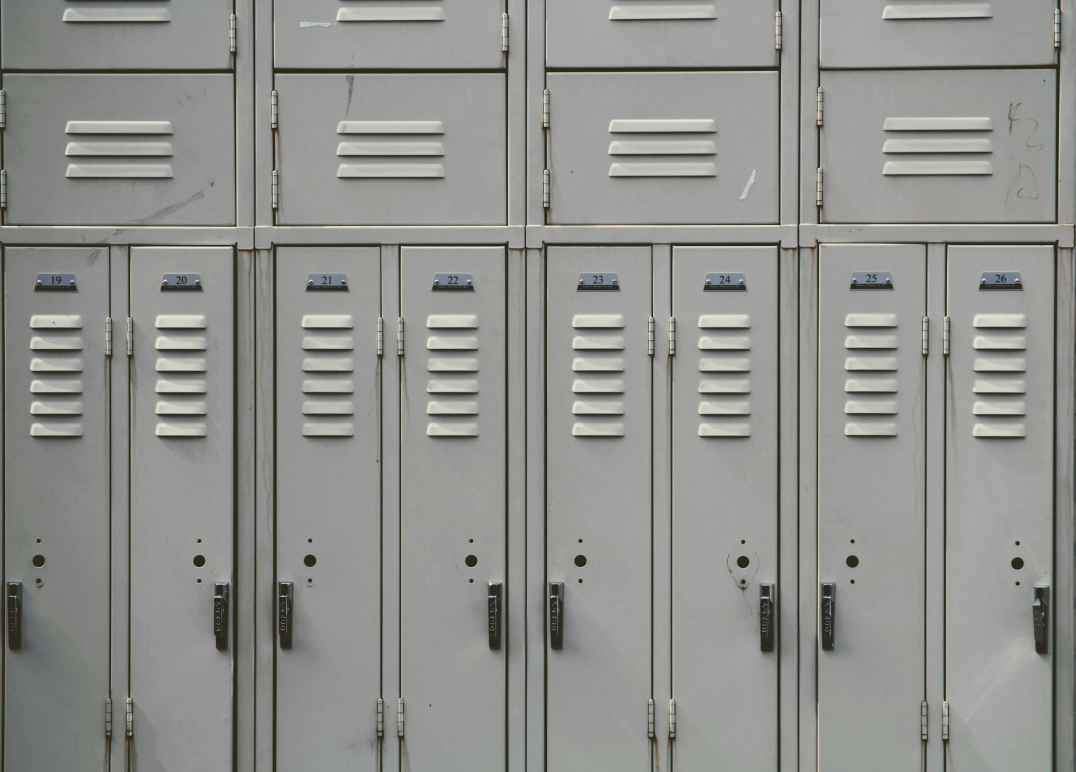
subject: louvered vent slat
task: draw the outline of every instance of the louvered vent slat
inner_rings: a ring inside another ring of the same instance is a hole
[[[882,149],[885,160],[882,171],[885,176],[988,176],[993,174],[992,154],[993,150],[993,123],[990,117],[892,117],[885,119],[883,128],[886,135]]]
[[[579,438],[615,438],[625,436],[625,425],[623,419],[625,412],[625,380],[621,374],[625,371],[625,317],[621,314],[575,314],[572,321],[573,330],[572,349],[579,355],[572,357],[572,371],[578,376],[572,379],[572,392],[577,397],[572,404],[572,436]]]
[[[715,119],[616,119],[610,122],[608,131],[612,138],[607,148],[611,160],[608,176],[615,178],[698,177],[717,177],[717,127]]]
[[[354,436],[354,404],[352,396],[354,392],[354,358],[347,353],[354,351],[354,318],[349,314],[310,314],[301,318],[301,342],[304,353],[300,369],[308,376],[302,379],[303,397],[301,407],[303,416],[302,435],[308,438],[346,438]]]
[[[337,156],[343,160],[338,164],[337,176],[341,179],[436,179],[446,177],[445,165],[443,159],[446,154],[444,140],[429,138],[444,136],[445,130],[443,121],[340,121],[336,132],[343,137],[360,136],[359,140],[345,139],[337,145]]]
[[[1025,314],[990,313],[974,315],[972,322],[973,369],[977,375],[972,379],[972,390],[975,397],[972,403],[973,425],[973,437],[987,439],[1022,439],[1027,435],[1027,405],[1024,396],[1027,386],[1027,318]]]
[[[706,439],[733,439],[750,437],[752,428],[750,418],[752,412],[751,397],[751,316],[746,314],[706,314],[698,317],[697,348],[706,354],[700,357],[698,391],[700,397],[697,411],[699,416],[698,437]]]
[[[850,374],[845,378],[845,436],[851,438],[885,438],[898,436],[896,417],[899,412],[899,357],[898,316],[890,313],[850,313],[845,316],[845,326],[848,331],[845,338],[845,371]]]
[[[154,368],[161,377],[157,379],[155,391],[157,395],[154,412],[157,417],[155,436],[165,439],[196,439],[208,436],[208,355],[207,317],[197,314],[169,314],[156,316],[155,325],[158,332],[154,340],[154,349],[158,352]]]
[[[479,317],[472,314],[430,314],[426,320],[427,373],[426,390],[428,397],[426,406],[428,438],[463,439],[479,437],[479,380],[475,376],[479,371]]]
[[[78,315],[32,315],[29,326],[31,330],[29,348],[35,354],[31,357],[29,369],[33,375],[30,386],[31,400],[28,413],[33,417],[30,427],[30,436],[43,439],[69,439],[82,437],[83,431],[81,419],[83,413],[83,383],[80,375],[83,371],[83,358],[82,317]]]

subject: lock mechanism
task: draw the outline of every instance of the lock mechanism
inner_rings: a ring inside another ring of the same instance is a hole
[[[775,651],[776,635],[776,593],[774,584],[761,584],[760,589],[759,623],[760,629],[760,650],[767,653]]]
[[[490,582],[488,586],[487,599],[487,621],[489,648],[493,651],[500,651],[502,644],[502,617],[503,587],[502,583]]]
[[[14,651],[20,650],[22,646],[22,608],[23,586],[21,581],[8,581],[6,587],[7,619],[7,633],[9,650]]]
[[[213,606],[213,628],[216,646],[219,651],[227,651],[229,634],[229,613],[230,587],[228,583],[217,581],[214,585]]]
[[[282,581],[277,584],[277,613],[278,617],[277,626],[279,643],[281,650],[288,650],[292,649],[293,630],[294,582]]]
[[[835,647],[836,601],[836,583],[822,583],[821,588],[821,643],[823,651],[833,651]]]
[[[563,649],[564,601],[565,586],[563,582],[554,582],[549,584],[548,607],[550,649],[559,650]]]

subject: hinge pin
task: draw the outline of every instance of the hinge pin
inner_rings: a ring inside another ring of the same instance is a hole
[[[545,169],[543,172],[542,191],[542,203],[544,209],[551,209],[551,173],[549,169]]]
[[[7,170],[0,170],[0,209],[6,209],[8,205],[8,187]]]
[[[930,352],[930,320],[929,316],[924,316],[922,320],[921,334],[922,334],[921,352],[923,356],[928,356]]]
[[[542,117],[542,126],[546,129],[550,128],[551,124],[551,90],[547,88],[543,92]]]
[[[403,317],[398,317],[397,321],[396,338],[396,352],[398,357],[403,357],[405,354],[405,322]]]
[[[502,14],[501,39],[501,52],[505,54],[509,53],[510,47],[510,19],[509,14],[506,12]]]
[[[656,324],[654,316],[650,316],[648,319],[648,341],[647,346],[648,354],[651,358],[655,355],[656,347]]]
[[[822,86],[819,86],[816,93],[816,126],[820,128],[824,126],[824,90]]]
[[[670,699],[668,706],[668,739],[671,741],[676,739],[677,733],[677,726],[676,703],[675,699]]]
[[[376,351],[379,358],[384,355],[384,319],[380,315],[377,320],[376,339]]]
[[[111,738],[113,734],[113,705],[111,697],[107,697],[105,703],[105,719],[104,730],[106,738]]]
[[[0,130],[1,130],[6,128],[7,108],[7,101],[6,90],[0,89]]]
[[[237,53],[237,17],[235,13],[231,13],[229,16],[228,31],[228,41],[229,51],[232,55]]]
[[[112,357],[113,353],[113,322],[111,316],[105,316],[105,357],[108,358]]]
[[[816,207],[822,208],[824,204],[824,199],[823,195],[824,189],[824,171],[820,166],[816,173]]]
[[[950,738],[950,718],[949,703],[945,700],[942,704],[941,731],[941,738],[943,742],[949,742]]]
[[[775,17],[775,47],[777,51],[783,51],[783,11],[777,10]]]
[[[926,701],[922,701],[920,708],[920,719],[921,739],[923,742],[927,742],[929,738],[929,706]]]
[[[656,736],[656,713],[654,699],[648,699],[647,712],[647,736],[649,740],[654,740]]]
[[[947,315],[943,320],[943,356],[950,356],[951,342],[951,318]]]
[[[275,169],[272,172],[271,197],[271,206],[273,210],[279,209],[279,171]]]
[[[668,324],[668,357],[676,357],[676,321],[675,317],[670,317]]]
[[[397,736],[402,739],[405,735],[405,704],[402,698],[397,701]]]
[[[379,697],[376,702],[376,735],[379,740],[384,738],[384,699]]]
[[[274,89],[271,93],[271,128],[275,130],[279,128],[279,91]]]
[[[134,323],[132,317],[127,317],[126,322],[125,335],[126,333],[126,352],[128,357],[132,357],[134,353]]]
[[[127,696],[125,706],[125,734],[127,738],[133,738],[134,734],[134,706],[133,699]]]
[[[1053,31],[1054,47],[1055,49],[1060,50],[1062,46],[1062,12],[1060,8],[1055,8],[1054,13]]]

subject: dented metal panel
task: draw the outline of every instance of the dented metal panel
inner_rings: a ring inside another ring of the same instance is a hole
[[[821,604],[818,662],[819,769],[899,771],[918,767],[921,758],[919,706],[924,698],[925,661],[926,507],[925,499],[926,363],[921,351],[921,322],[926,309],[926,249],[921,245],[853,245],[822,245],[820,259],[818,353],[818,579]],[[888,273],[892,285],[879,282],[853,287],[852,277]]]
[[[1057,0],[879,0],[875,2],[860,0],[820,0],[820,57],[822,67],[937,67],[1052,65],[1056,58],[1050,28]]]
[[[4,77],[9,112],[3,138],[8,184],[7,223],[21,225],[226,225],[235,222],[235,156],[232,77],[225,75],[41,75],[11,74]]]
[[[234,546],[234,290],[232,250],[224,247],[138,247],[131,250],[130,299],[135,332],[131,390],[130,681],[138,757],[153,759],[161,768],[181,772],[230,769],[233,749],[233,645],[222,646],[216,635],[215,584],[232,582]],[[200,277],[200,291],[170,291],[163,285],[166,273]],[[224,633],[230,626],[230,614],[224,610]]]
[[[760,608],[763,588],[775,586],[778,576],[778,280],[777,249],[770,247],[676,247],[673,252],[672,301],[679,341],[672,374],[672,620],[673,694],[680,714],[676,730],[676,759],[681,770],[714,767],[758,772],[777,770],[777,653],[763,650]]]
[[[5,554],[6,580],[20,584],[22,609],[13,608],[9,598],[4,664],[4,769],[11,770],[65,769],[92,772],[105,768],[106,745],[102,742],[101,714],[109,693],[110,595],[110,537],[108,389],[104,351],[104,321],[109,311],[109,257],[107,248],[9,248],[5,250]],[[38,279],[45,271],[50,276],[65,274],[78,288],[54,291],[39,284]]]
[[[504,0],[277,0],[274,10],[275,61],[276,67],[296,69],[333,68],[459,69],[463,68],[490,69],[503,68],[505,64],[501,31]]]
[[[232,60],[228,45],[228,26],[233,0],[45,0],[4,0],[0,6],[4,19],[2,38],[4,68],[22,70],[230,70]]]
[[[1041,642],[1036,630],[1039,595],[1045,589],[1047,605],[1054,576],[1054,339],[1055,269],[1054,248],[1049,246],[949,246],[947,259],[947,310],[952,326],[947,390],[946,547],[946,698],[950,707],[952,765],[999,772],[1019,757],[1021,768],[1036,772],[1052,769],[1053,629],[1050,606],[1045,607]]]
[[[759,2],[727,2],[723,0],[601,0],[586,2],[575,0],[548,0],[547,5],[547,65],[552,68],[565,67],[774,67],[778,57],[775,36],[775,15],[778,9],[777,0],[763,0]]]
[[[506,222],[506,109],[503,74],[277,75],[280,117],[278,163],[280,178],[279,221],[286,224],[497,224]]]
[[[663,224],[720,223],[772,223],[778,220],[778,77],[776,73],[553,73],[547,76],[554,106],[548,160],[552,174],[550,222],[561,224],[642,223]]]
[[[276,267],[276,462],[276,578],[292,586],[291,609],[277,609],[276,702],[276,768],[282,772],[306,770],[314,757],[327,768],[375,770],[378,759],[374,708],[380,693],[380,462],[381,387],[376,333],[380,310],[380,251],[376,248],[278,248]]]
[[[825,125],[819,130],[821,163],[825,173],[823,220],[831,223],[912,222],[1050,222],[1056,215],[1056,74],[1051,70],[968,71],[824,72],[821,79],[825,94]]]
[[[506,753],[506,647],[491,645],[491,625],[500,626],[506,596],[500,596],[501,612],[491,614],[491,589],[507,583],[507,383],[507,260],[503,247],[403,247],[400,258],[400,302],[410,340],[403,357],[400,390],[401,429],[400,528],[400,696],[415,709],[408,712],[404,753],[413,768],[447,770],[504,769]],[[441,277],[460,279],[452,284],[437,281]]]

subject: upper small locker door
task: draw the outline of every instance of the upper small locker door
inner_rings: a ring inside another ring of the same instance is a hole
[[[499,69],[506,65],[502,31],[505,0],[275,0],[275,66],[282,68],[298,69],[311,68],[331,69],[370,68],[403,69]]]
[[[233,0],[31,0],[2,0],[3,25],[2,40],[4,69],[27,70],[223,70],[233,68],[228,33]]]
[[[547,65],[552,67],[774,67],[777,63],[775,16],[778,6],[777,0],[547,0]]]
[[[1046,65],[1055,63],[1056,54],[1052,32],[1056,0],[820,0],[820,58],[822,68],[873,68]]]

